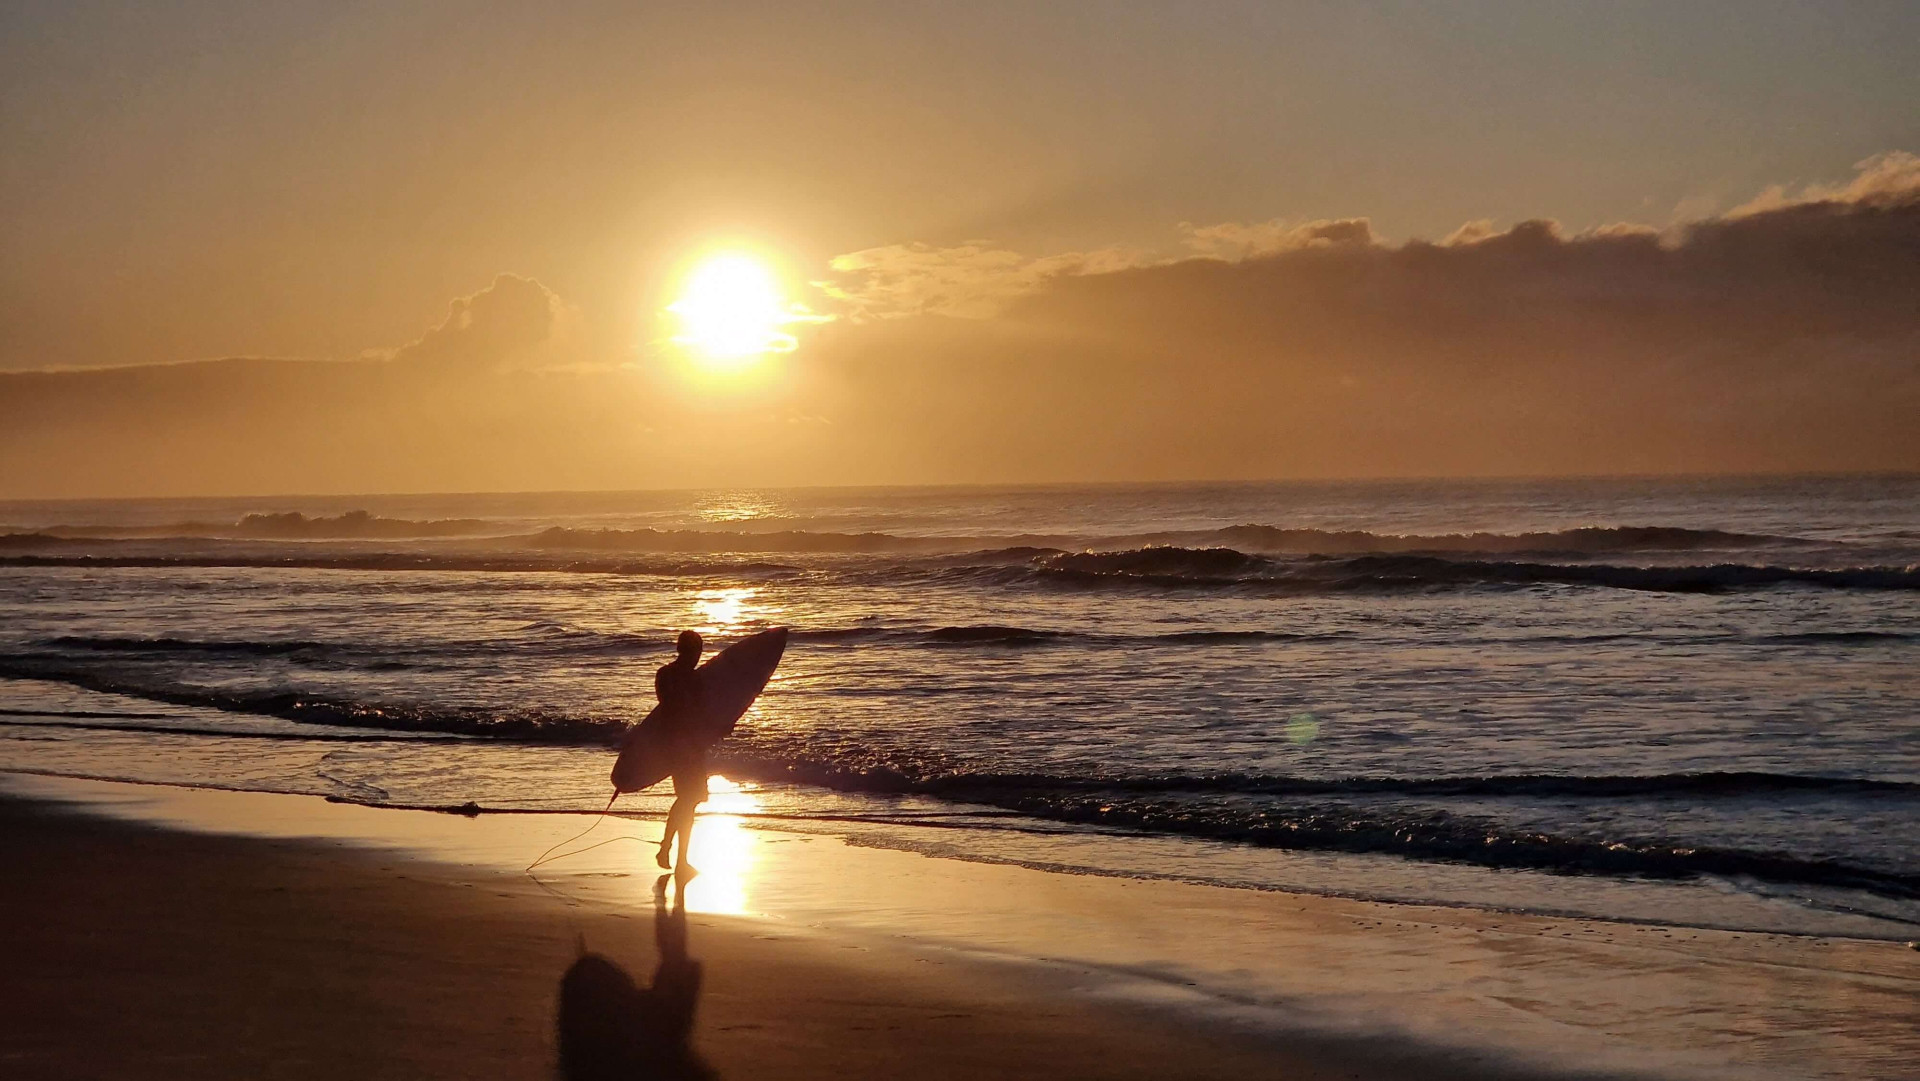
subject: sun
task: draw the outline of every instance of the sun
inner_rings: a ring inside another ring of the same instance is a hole
[[[742,366],[766,354],[792,351],[797,340],[783,328],[808,318],[805,311],[784,295],[779,279],[766,262],[748,253],[720,252],[701,259],[686,277],[680,296],[666,308],[677,324],[677,333],[671,338],[708,366],[725,369]]]

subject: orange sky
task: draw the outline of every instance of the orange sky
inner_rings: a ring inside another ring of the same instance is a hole
[[[849,483],[1920,468],[1920,161],[1920,75],[1898,43],[1920,36],[1913,9],[1492,5],[1446,11],[1423,5],[732,5],[681,11],[610,4],[389,6],[26,4],[0,15],[0,216],[0,497]],[[722,244],[751,248],[816,319],[782,326],[794,346],[727,380],[704,376],[661,317],[691,259]]]

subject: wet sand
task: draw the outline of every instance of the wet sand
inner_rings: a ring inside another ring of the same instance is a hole
[[[558,916],[553,900],[523,880],[324,843],[178,833],[9,799],[0,802],[0,850],[9,872],[0,888],[0,925],[13,929],[0,984],[0,1072],[11,1078],[294,1078],[553,1077],[560,1071],[556,1033],[562,980],[587,946],[644,988],[655,980],[668,911],[584,907]],[[902,948],[886,950],[754,926],[752,921],[692,915],[684,923],[686,958],[698,965],[697,1009],[686,1058],[653,1046],[625,1076],[770,1078],[1203,1077],[1353,1078],[1353,1063],[1318,1064],[1274,1043],[1079,999],[1063,976]],[[648,998],[603,1007],[637,1006],[631,1022],[646,1030]],[[1369,1066],[1368,1075],[1395,1065],[1395,1054]]]
[[[0,1074],[9,1077],[556,1077],[563,1000],[585,1062],[630,1059],[612,1077],[1485,1078],[1599,1076],[1746,1077],[1895,1076],[1920,1056],[1920,957],[1898,944],[1633,926],[1052,873],[881,850],[709,816],[696,840],[711,866],[684,891],[661,889],[640,844],[610,843],[550,867],[540,883],[518,873],[518,862],[581,829],[585,816],[460,816],[339,805],[308,797],[12,778],[0,803],[0,926],[13,930],[0,980]],[[657,823],[609,819],[581,845],[658,833]],[[582,947],[606,959],[577,969]]]

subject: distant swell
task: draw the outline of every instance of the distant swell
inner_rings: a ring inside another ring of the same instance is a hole
[[[553,527],[525,539],[534,548],[645,552],[724,553],[845,553],[946,551],[979,545],[971,538],[933,537],[906,537],[877,532],[856,534],[804,531],[744,532],[709,530],[593,530]]]
[[[237,552],[227,554],[162,555],[22,555],[0,557],[0,566],[64,566],[98,568],[236,568],[332,570],[377,572],[560,573],[678,577],[739,576],[765,578],[789,577],[802,573],[800,568],[775,563],[730,561],[725,559],[660,561],[642,560],[577,560],[542,557],[392,552],[325,555],[298,554],[274,555]],[[0,537],[1,548],[8,538]]]
[[[47,527],[34,534],[15,534],[11,536],[38,536],[50,539],[110,539],[223,538],[307,540],[312,539],[366,539],[421,538],[481,535],[499,531],[498,527],[482,519],[411,520],[382,517],[361,509],[334,516],[310,516],[297,512],[250,513],[231,523],[188,521],[146,526],[108,525],[60,525]]]
[[[1245,525],[1219,530],[1113,538],[1059,537],[925,537],[796,531],[753,533],[695,530],[581,530],[556,527],[537,534],[430,546],[423,541],[401,551],[353,551],[311,543],[266,545],[230,538],[197,540],[191,548],[155,551],[147,540],[82,540],[48,531],[0,536],[0,566],[303,569],[378,572],[548,573],[789,580],[911,589],[931,585],[973,589],[1018,587],[1236,590],[1257,595],[1328,594],[1565,585],[1666,592],[1699,593],[1791,586],[1849,590],[1906,591],[1920,589],[1920,566],[1801,566],[1788,562],[1657,563],[1586,561],[1593,556],[1741,549],[1781,556],[1800,541],[1785,537],[1670,527],[1593,527],[1542,533],[1400,536]],[[428,527],[464,530],[485,525],[477,520],[390,523],[356,513],[323,520],[284,515],[248,516],[236,527],[254,538],[379,538]],[[771,553],[812,554],[797,565],[756,558]],[[1567,557],[1516,559],[1516,553]]]
[[[1122,534],[914,535],[804,530],[590,529],[556,526],[531,534],[507,537],[504,525],[480,519],[409,520],[380,517],[361,510],[330,517],[310,517],[296,512],[248,514],[235,523],[185,522],[154,526],[57,526],[0,535],[0,547],[53,546],[63,541],[131,539],[272,540],[491,538],[493,542],[532,549],[640,553],[930,553],[1015,548],[1073,551],[1148,548],[1231,548],[1264,554],[1327,555],[1431,553],[1568,555],[1765,548],[1806,544],[1800,538],[1673,526],[1593,526],[1520,533],[1399,534],[1244,524],[1221,528]]]
[[[961,626],[943,627],[927,633],[928,639],[936,643],[965,644],[991,643],[996,644],[1035,644],[1061,636],[1059,632],[1041,631],[1026,628],[988,625],[984,626]]]

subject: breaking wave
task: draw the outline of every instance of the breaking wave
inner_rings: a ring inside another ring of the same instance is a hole
[[[1412,859],[1566,873],[1663,878],[1743,876],[1784,884],[1842,887],[1905,900],[1920,899],[1920,875],[1780,853],[1677,845],[1655,841],[1568,837],[1506,827],[1482,816],[1399,802],[1409,800],[1545,798],[1714,800],[1759,796],[1871,796],[1920,802],[1920,783],[1747,772],[1619,776],[1540,775],[1419,778],[1366,777],[1324,778],[1237,775],[1091,778],[1033,774],[950,773],[921,777],[889,769],[756,754],[746,748],[720,756],[731,778],[805,784],[869,794],[925,796],[1004,809],[1052,821],[1226,841],[1282,849],[1392,855]]]
[[[1226,548],[1196,549],[1166,547],[1114,552],[1062,553],[1035,559],[1032,576],[1071,585],[1143,585],[1174,588],[1252,588],[1278,592],[1325,593],[1438,589],[1484,586],[1580,585],[1663,592],[1705,592],[1796,585],[1841,589],[1920,590],[1920,567],[1867,567],[1827,569],[1729,563],[1685,566],[1636,566],[1605,564],[1470,560],[1415,555],[1279,560]]]
[[[737,780],[805,784],[851,793],[927,797],[1000,809],[1061,823],[1200,838],[1292,850],[1382,854],[1412,859],[1579,874],[1665,878],[1740,876],[1779,884],[1846,888],[1903,900],[1920,899],[1920,875],[1778,852],[1679,845],[1655,840],[1563,836],[1504,825],[1475,812],[1475,801],[1538,799],[1715,801],[1724,799],[1849,797],[1913,801],[1920,807],[1920,784],[1900,781],[1759,772],[1712,772],[1617,776],[1539,774],[1448,777],[1320,777],[1242,774],[1095,776],[910,769],[858,758],[822,759],[814,749],[746,735],[715,756],[715,766]],[[364,733],[432,733],[551,745],[612,745],[628,730],[624,720],[543,712],[358,702],[310,694],[236,691],[168,685],[14,658],[0,658],[0,676],[62,680],[82,687],[177,704],[270,716],[315,725],[322,740],[329,729]],[[150,725],[156,732],[224,738],[235,732]],[[122,723],[114,726],[145,732],[149,725]]]
[[[247,537],[301,539],[430,537],[473,535],[487,532],[491,527],[488,522],[478,519],[440,519],[423,521],[380,517],[363,510],[357,510],[331,517],[310,517],[297,512],[273,513],[254,513],[243,516],[233,528],[234,536]]]
[[[1385,535],[1362,531],[1332,531],[1281,528],[1262,525],[1243,525],[1190,535],[1192,540],[1255,551],[1311,554],[1408,553],[1414,552],[1603,554],[1642,551],[1681,551],[1785,546],[1805,543],[1795,537],[1666,526],[1598,526],[1509,534],[1483,532],[1428,535]]]
[[[293,691],[222,690],[145,677],[138,672],[106,671],[54,657],[30,655],[0,656],[0,678],[56,681],[97,692],[123,695],[177,705],[267,716],[316,725],[407,732],[480,736],[530,743],[570,745],[610,745],[627,730],[626,719],[593,718],[536,709],[507,712],[475,707],[360,702],[331,696]]]

